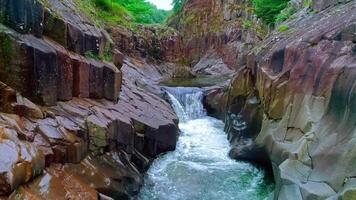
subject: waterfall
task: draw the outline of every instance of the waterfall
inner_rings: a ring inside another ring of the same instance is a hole
[[[203,92],[201,89],[195,88],[183,88],[180,87],[176,88],[166,88],[166,92],[169,100],[180,121],[185,122],[189,120],[197,119],[206,116],[206,111],[202,103],[203,97]]]
[[[173,109],[178,117],[180,121],[185,122],[188,120],[188,117],[183,106],[181,104],[173,95],[167,92],[168,97]]]
[[[145,177],[145,183],[137,198],[139,200],[217,200],[230,200],[234,199],[253,200],[261,200],[266,199],[269,194],[273,189],[273,185],[265,181],[263,172],[250,164],[242,162],[237,162],[228,157],[230,147],[224,131],[224,123],[216,118],[208,117],[202,103],[203,95],[203,91],[198,88],[177,88],[167,87],[165,89],[167,97],[180,120],[179,125],[181,132],[175,151],[167,153],[161,156],[153,162]],[[233,124],[235,129],[243,130],[245,126],[239,115]]]

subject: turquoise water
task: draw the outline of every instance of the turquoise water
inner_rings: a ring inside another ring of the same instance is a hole
[[[176,151],[168,153],[155,160],[147,173],[144,186],[137,199],[144,200],[235,200],[264,200],[273,190],[273,183],[266,181],[264,172],[250,164],[233,160],[228,157],[229,145],[225,134],[223,130],[224,126],[222,121],[206,116],[201,103],[202,93],[196,90],[191,91],[187,90],[183,90],[169,96],[173,107],[181,121],[179,125],[181,132]]]

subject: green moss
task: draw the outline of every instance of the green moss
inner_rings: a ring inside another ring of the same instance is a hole
[[[11,62],[11,58],[13,54],[12,42],[11,38],[4,34],[1,34],[0,32],[0,47],[1,51],[0,51],[2,59],[1,60],[5,63],[3,64],[7,65]]]
[[[51,13],[46,19],[48,20],[46,21],[45,22],[45,31],[44,29],[45,34],[60,44],[64,46],[66,46],[66,38],[65,31],[66,27],[65,23],[61,20],[60,20],[58,16]]]
[[[312,0],[304,0],[303,4],[304,8],[311,8],[312,6]]]
[[[285,32],[289,30],[289,26],[287,25],[281,25],[278,27],[278,31],[281,32]]]
[[[104,50],[103,55],[99,56],[100,59],[103,60],[110,62],[114,61],[113,60],[113,48],[112,44],[108,43],[105,47]]]
[[[242,24],[242,26],[244,29],[248,29],[252,27],[253,25],[253,23],[249,20],[244,20]]]
[[[113,57],[112,50],[113,49],[112,45],[107,45],[105,48],[103,53],[101,54],[103,55],[98,55],[91,51],[89,51],[85,52],[84,56],[87,58],[97,60],[99,60],[111,62],[113,61]]]
[[[297,12],[297,10],[291,6],[289,6],[287,7],[280,12],[276,17],[275,21],[276,23],[280,23],[287,20],[291,18],[293,14]]]
[[[86,58],[97,60],[100,60],[99,56],[91,51],[86,51],[84,55]]]

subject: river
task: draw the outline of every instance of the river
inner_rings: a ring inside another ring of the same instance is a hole
[[[224,128],[224,123],[217,119],[207,116],[202,104],[203,92],[197,88],[167,88],[167,93],[172,106],[180,120],[179,127],[181,131],[176,150],[163,155],[154,161],[147,173],[145,179],[145,183],[138,197],[139,200],[265,200],[273,190],[273,183],[266,180],[264,171],[259,169],[248,163],[233,160],[228,157],[229,145],[226,134],[223,130]]]

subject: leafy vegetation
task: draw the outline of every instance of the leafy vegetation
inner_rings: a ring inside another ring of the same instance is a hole
[[[296,11],[296,9],[291,6],[289,6],[287,7],[280,12],[276,17],[275,21],[276,23],[280,23],[286,20],[291,18],[291,17]]]
[[[285,32],[289,30],[289,26],[287,25],[282,25],[278,27],[278,31],[281,32]]]
[[[182,9],[186,1],[187,0],[173,0],[173,12],[176,13],[180,12]]]
[[[276,23],[277,22],[277,18],[281,11],[288,7],[287,6],[289,1],[290,0],[253,0],[254,8],[255,6],[255,11],[256,15],[260,18],[266,23],[272,25]],[[280,19],[284,17],[283,16],[279,16],[279,20],[282,20]]]
[[[103,23],[102,22],[113,25],[121,25],[129,27],[133,24],[158,24],[163,23],[168,16],[172,12],[168,11],[159,9],[154,5],[150,3],[145,0],[77,0],[77,3],[82,11],[90,14],[95,21]]]

